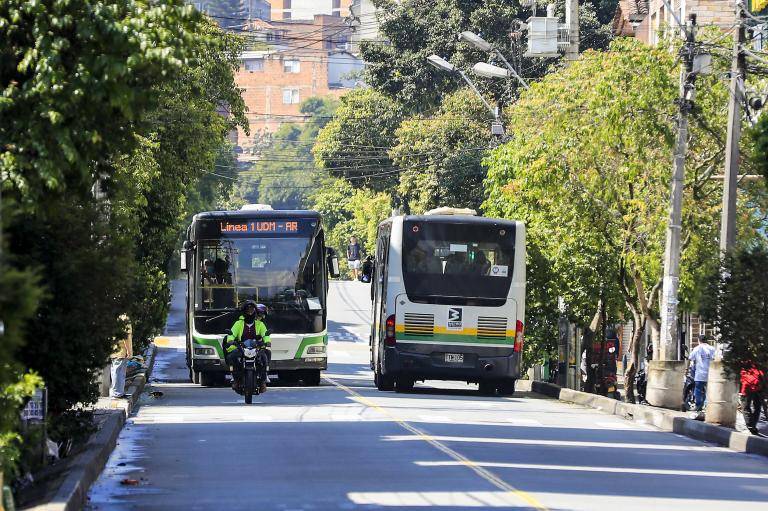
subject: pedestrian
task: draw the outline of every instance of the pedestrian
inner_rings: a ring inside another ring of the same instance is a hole
[[[132,328],[128,318],[125,314],[119,318],[126,323],[126,334],[117,343],[116,347],[111,356],[111,374],[110,397],[115,398],[124,398],[131,397],[125,391],[126,371],[128,360],[133,356],[132,337]]]
[[[709,344],[709,340],[706,335],[702,334],[698,336],[698,345],[690,352],[689,359],[695,372],[694,380],[694,391],[696,411],[701,412],[703,408],[706,398],[707,383],[710,364],[714,357],[715,349]]]
[[[748,430],[755,435],[759,435],[757,427],[763,405],[763,393],[765,389],[765,372],[756,366],[753,362],[748,362],[741,370],[741,381],[740,398],[743,416]]]
[[[350,242],[347,247],[347,258],[350,269],[352,269],[353,273],[353,279],[356,280],[358,279],[358,272],[360,268],[361,264],[361,248],[355,235],[350,237]]]

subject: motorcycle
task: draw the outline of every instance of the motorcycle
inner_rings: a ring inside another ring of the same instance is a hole
[[[265,380],[266,369],[264,361],[268,358],[265,353],[265,345],[263,340],[260,336],[258,339],[249,339],[235,343],[241,350],[242,356],[239,360],[240,366],[239,368],[241,376],[240,380],[235,379],[234,390],[239,394],[244,396],[245,404],[252,404],[253,395],[258,395],[260,388]]]
[[[695,410],[695,396],[694,392],[695,382],[695,370],[693,367],[689,367],[686,371],[683,392],[683,400],[681,410],[685,412],[688,411]]]
[[[647,376],[645,368],[641,368],[635,376],[635,388],[637,396],[637,399],[640,404],[646,404]]]

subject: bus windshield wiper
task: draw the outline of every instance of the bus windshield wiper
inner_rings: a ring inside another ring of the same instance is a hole
[[[237,310],[230,310],[223,313],[213,317],[206,319],[205,322],[206,324],[210,322],[224,317],[231,314],[240,312]]]

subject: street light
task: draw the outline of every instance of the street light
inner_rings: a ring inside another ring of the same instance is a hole
[[[438,69],[452,73],[456,71],[456,69],[454,65],[442,58],[436,55],[432,55],[426,58],[431,65]]]
[[[508,73],[503,73],[503,69],[489,64],[479,63],[473,67],[474,72],[479,75],[491,78],[502,78],[515,77],[527,90],[530,86],[527,83],[515,70],[498,49],[494,48],[492,44],[486,41],[478,35],[469,31],[464,31],[459,34],[459,39],[468,43],[477,49],[484,52],[493,54],[503,62],[509,71]]]
[[[491,78],[508,78],[510,74],[509,70],[496,66],[486,63],[476,63],[472,68],[474,73],[480,76]]]
[[[436,68],[453,74],[458,74],[470,87],[476,94],[494,117],[494,119],[498,120],[498,111],[489,104],[485,99],[472,81],[468,77],[465,73],[446,60],[436,55],[432,55],[427,57],[429,63]]]

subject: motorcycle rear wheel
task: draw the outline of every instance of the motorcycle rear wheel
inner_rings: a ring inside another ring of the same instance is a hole
[[[244,388],[245,404],[252,404],[252,400],[255,388],[255,375],[254,371],[250,370],[245,372],[244,379]]]

